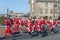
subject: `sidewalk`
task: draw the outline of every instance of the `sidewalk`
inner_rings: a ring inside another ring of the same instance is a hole
[[[5,27],[4,26],[0,26],[0,37],[3,37],[5,32],[3,31],[5,31]]]

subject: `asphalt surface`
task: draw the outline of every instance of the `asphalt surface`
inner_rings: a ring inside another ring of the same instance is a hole
[[[23,35],[15,37],[11,37],[6,39],[0,39],[1,40],[60,40],[60,33],[53,34],[49,34],[48,36],[42,38],[39,34],[39,36],[34,36],[36,37],[31,38],[28,33],[24,33]]]
[[[21,35],[14,37],[12,37],[12,36],[5,39],[0,39],[1,40],[60,40],[60,28],[58,28],[59,32],[54,34],[50,32],[49,32],[48,36],[42,38],[39,34],[39,36],[36,36],[32,38],[30,36],[28,33],[24,33]],[[1,38],[1,37],[0,36],[0,38]]]

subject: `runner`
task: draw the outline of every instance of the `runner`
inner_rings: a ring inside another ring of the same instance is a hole
[[[10,21],[9,20],[11,19],[7,18],[5,20],[6,29],[5,30],[5,36],[3,37],[7,38],[8,34],[12,34],[13,35],[14,34],[11,29],[12,28],[11,24],[12,25]]]

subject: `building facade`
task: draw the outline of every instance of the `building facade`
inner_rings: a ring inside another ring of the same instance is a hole
[[[10,11],[9,15],[12,17],[17,16],[17,17],[21,17],[25,14],[18,12],[20,13],[13,12],[15,11]]]
[[[54,18],[58,18],[59,15],[60,17],[60,1],[58,0],[29,0],[30,8],[30,16],[32,17],[36,16],[37,17],[45,17],[45,16]]]

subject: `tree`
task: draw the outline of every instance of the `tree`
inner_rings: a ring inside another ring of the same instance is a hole
[[[6,17],[5,16],[1,16],[0,19],[0,25],[4,25],[4,21]]]

